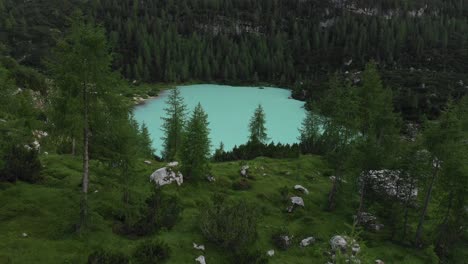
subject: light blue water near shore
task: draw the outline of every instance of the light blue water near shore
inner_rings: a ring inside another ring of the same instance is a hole
[[[231,150],[234,146],[246,143],[248,139],[248,124],[258,104],[262,104],[266,115],[266,123],[267,133],[271,141],[285,143],[296,143],[299,135],[299,127],[306,114],[303,102],[287,98],[291,95],[289,90],[277,88],[268,88],[260,89],[256,87],[244,87],[220,85],[203,84],[199,85],[179,86],[181,93],[191,113],[196,105],[200,102],[208,115],[211,141],[213,151],[223,142],[226,150]],[[134,111],[135,118],[140,124],[144,122],[148,126],[156,153],[161,155],[163,133],[161,129],[162,122],[161,118],[164,114],[165,102],[169,91],[165,91],[157,98],[149,100],[143,105],[137,106]]]

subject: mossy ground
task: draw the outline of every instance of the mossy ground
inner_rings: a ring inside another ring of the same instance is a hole
[[[131,239],[116,234],[112,231],[115,223],[114,217],[121,207],[121,185],[118,177],[105,166],[96,162],[92,162],[89,200],[91,212],[89,231],[79,236],[73,230],[78,218],[80,182],[81,178],[81,158],[64,155],[42,156],[44,182],[39,184],[18,183],[0,185],[0,263],[85,263],[90,252],[97,247],[101,247],[130,254],[137,245],[146,239],[158,238],[168,243],[172,251],[169,263],[195,263],[194,259],[200,254],[204,254],[208,263],[229,263],[229,253],[204,240],[198,228],[198,214],[207,206],[214,192],[221,192],[233,199],[245,198],[257,205],[260,213],[258,229],[259,233],[256,245],[263,253],[272,248],[271,235],[277,231],[286,228],[295,237],[294,246],[286,251],[277,251],[269,263],[326,263],[329,240],[331,236],[350,232],[349,225],[352,221],[352,216],[357,206],[357,197],[340,197],[337,209],[333,212],[325,212],[324,207],[331,182],[327,175],[327,167],[318,156],[302,156],[298,159],[290,160],[280,160],[261,158],[249,162],[254,179],[250,180],[252,188],[244,191],[232,190],[232,183],[240,179],[239,170],[241,162],[216,163],[211,166],[217,182],[211,183],[207,181],[187,182],[180,187],[173,185],[163,187],[164,191],[178,195],[184,208],[181,219],[171,231],[162,231],[150,237]],[[421,251],[405,248],[378,238],[373,241],[361,241],[362,249],[367,258],[373,260],[379,258],[388,263],[431,263],[430,256]],[[292,188],[298,183],[309,189],[310,195],[298,194],[304,198],[305,208],[300,208],[291,214],[285,212],[285,204],[281,199],[280,188],[287,186],[292,194],[296,191]],[[140,160],[133,190],[146,198],[151,192],[149,177],[152,171],[165,165],[154,161],[152,165],[146,165]],[[308,236],[314,236],[319,241],[311,246],[304,248],[299,247],[300,240]],[[192,242],[205,244],[207,248],[205,254],[192,248]],[[344,188],[353,188],[351,183]],[[23,237],[21,233],[27,233],[28,237]]]

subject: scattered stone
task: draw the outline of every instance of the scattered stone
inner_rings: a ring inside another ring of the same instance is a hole
[[[148,165],[151,165],[153,163],[151,161],[147,160],[145,160],[144,163]]]
[[[337,235],[335,236],[333,236],[330,240],[330,245],[333,251],[339,250],[344,251],[346,251],[347,243],[347,242],[344,237]]]
[[[172,169],[173,165],[172,167],[168,166],[169,167],[164,167],[157,170],[150,176],[150,182],[152,181],[159,186],[170,184],[175,181],[179,187],[183,182],[183,176],[180,172],[176,172]]]
[[[302,198],[301,197],[293,196],[295,197],[291,197],[291,201],[293,205],[296,205],[304,207],[304,202]]]
[[[175,167],[179,165],[179,162],[175,161],[169,163],[168,162],[167,167]]]
[[[6,123],[7,121],[4,119],[0,119],[0,122],[2,122]]]
[[[300,185],[296,185],[295,184],[294,189],[299,190],[305,193],[305,194],[309,194],[309,193],[308,189]]]
[[[242,165],[240,172],[241,176],[246,177],[248,177],[249,167],[248,165],[244,165],[243,167]]]
[[[377,222],[377,217],[367,212],[362,212],[357,215],[357,217],[355,214],[354,218],[359,224],[372,231],[380,231],[384,226],[384,225]]]
[[[48,133],[44,131],[36,130],[35,130],[32,132],[34,137],[38,139],[40,139],[44,137],[47,137],[48,135]]]
[[[28,238],[28,234],[24,232],[22,233],[22,237],[26,238],[27,236]]]
[[[193,246],[195,249],[204,251],[205,250],[205,246],[203,245],[197,245],[197,244],[193,242]]]
[[[98,190],[95,190],[94,193],[98,193]]]
[[[209,182],[215,182],[215,178],[213,176],[209,175],[206,177]]]
[[[40,148],[40,144],[36,139],[32,144],[34,149],[37,150],[41,149]]]
[[[274,256],[275,252],[272,248],[271,250],[267,251],[267,255],[271,257]]]
[[[201,264],[206,264],[205,257],[202,255],[198,256],[195,260],[197,262]]]
[[[376,261],[375,259],[375,264],[385,264],[382,260],[378,259]]]
[[[48,152],[44,152],[44,155],[49,155],[49,153]]]
[[[385,169],[383,170],[371,170],[366,172],[362,172],[359,181],[361,185],[364,180],[368,186],[374,191],[378,194],[384,194],[388,196],[396,198],[403,201],[409,197],[411,201],[417,197],[418,193],[418,189],[406,179],[409,177],[401,177],[402,172],[398,170],[389,170]]]
[[[333,253],[339,250],[343,253],[350,253],[348,252],[347,251],[348,245],[351,245],[351,254],[355,255],[356,254],[360,251],[360,246],[353,238],[352,242],[350,238],[346,236],[342,236],[336,235],[337,236],[333,236],[330,240],[330,245],[332,249]]]
[[[303,247],[309,246],[311,244],[315,242],[315,238],[313,237],[308,237],[304,239],[300,242],[300,246]]]
[[[304,207],[304,202],[302,198],[300,197],[291,197],[291,205],[286,208],[286,209],[288,213],[292,213],[296,206],[300,206]]]

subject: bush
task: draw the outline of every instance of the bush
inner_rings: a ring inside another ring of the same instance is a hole
[[[251,188],[251,186],[247,179],[240,179],[239,181],[235,182],[232,184],[232,188],[235,190],[247,190]]]
[[[269,260],[266,254],[258,250],[253,250],[255,251],[248,251],[235,255],[232,262],[234,264],[266,264],[270,261]]]
[[[151,241],[147,242],[144,242],[137,247],[133,255],[133,257],[137,263],[142,264],[165,263],[169,259],[170,255],[170,250],[169,246],[165,243],[161,241]]]
[[[18,180],[34,183],[40,181],[42,178],[40,174],[40,171],[42,167],[40,161],[38,157],[38,153],[35,149],[28,150],[25,146],[15,145],[10,145],[6,150],[2,158],[4,162],[3,167],[0,171],[0,181],[4,181],[15,182]]]
[[[128,264],[129,262],[129,258],[125,255],[121,253],[107,251],[103,249],[98,249],[89,255],[87,264]]]
[[[257,218],[256,208],[252,205],[243,200],[232,202],[227,201],[224,196],[218,195],[214,195],[212,204],[202,210],[200,225],[201,231],[205,238],[210,241],[221,246],[221,247],[238,253],[243,251],[254,242],[257,236]]]
[[[177,198],[179,197],[167,195],[162,192],[161,188],[155,187],[152,194],[146,201],[146,206],[142,214],[143,216],[135,225],[129,232],[139,236],[148,235],[153,233],[158,230],[162,228],[171,229],[178,221],[180,217],[180,214],[183,209],[180,205],[180,200]]]
[[[275,246],[279,249],[281,250],[285,250],[289,248],[292,244],[291,238],[293,237],[286,231],[281,231],[272,235],[272,241]],[[290,239],[285,239],[285,237],[287,237]]]

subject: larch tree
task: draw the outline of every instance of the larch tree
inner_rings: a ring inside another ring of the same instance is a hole
[[[184,102],[179,89],[177,88],[172,89],[166,102],[167,107],[165,109],[165,117],[162,118],[164,122],[162,128],[164,135],[162,138],[163,142],[163,150],[162,154],[164,160],[171,161],[177,159],[182,146],[183,133],[186,120],[186,110],[187,108]]]
[[[189,178],[199,178],[209,171],[210,150],[209,125],[207,114],[204,111],[200,103],[195,108],[190,119],[187,124],[186,131],[184,134],[184,142],[181,154],[182,170],[185,176]]]
[[[335,208],[336,196],[338,194],[340,182],[343,180],[345,168],[350,150],[355,142],[355,138],[359,136],[360,119],[358,107],[359,101],[356,92],[356,88],[352,87],[350,83],[345,83],[339,79],[337,75],[330,79],[330,89],[326,92],[320,107],[320,114],[324,116],[321,125],[323,130],[321,138],[325,156],[333,167],[335,172],[335,176],[333,182],[332,187],[329,193],[327,209],[331,211]]]
[[[446,195],[442,200],[446,202],[444,206],[446,210],[444,214],[441,226],[442,230],[447,231],[448,226],[452,212],[457,211],[462,211],[467,197],[466,187],[468,186],[467,156],[468,152],[467,137],[468,120],[467,116],[468,110],[468,99],[464,98],[458,105],[451,103],[438,121],[432,122],[426,122],[426,128],[423,133],[425,146],[431,155],[432,165],[432,171],[430,175],[422,209],[415,236],[415,245],[420,247],[422,238],[425,219],[431,199],[437,183],[441,184],[437,191]],[[455,222],[460,221],[460,214],[456,214]]]
[[[258,142],[264,144],[266,144],[268,140],[267,131],[265,124],[266,123],[265,114],[262,106],[259,104],[254,113],[254,114],[251,119],[249,125],[249,129],[250,135],[249,140],[252,142]]]
[[[396,153],[398,144],[394,144],[399,140],[400,124],[400,118],[398,114],[393,112],[393,97],[390,89],[384,87],[376,66],[374,62],[370,62],[366,66],[363,76],[363,83],[357,90],[357,94],[358,100],[357,104],[359,125],[359,131],[362,135],[353,148],[353,165],[356,170],[356,174],[360,174],[361,180],[361,195],[358,212],[359,213],[363,210],[367,181],[367,171],[384,168],[390,165],[394,161],[388,157],[396,157]]]
[[[89,161],[90,138],[92,134],[91,119],[100,114],[99,107],[108,104],[108,95],[114,84],[116,77],[111,68],[112,58],[110,54],[106,39],[105,31],[99,27],[79,21],[75,21],[72,26],[70,34],[58,43],[52,62],[50,66],[53,75],[55,94],[52,100],[60,101],[61,108],[55,109],[55,111],[61,111],[64,107],[76,123],[70,124],[70,130],[82,131],[81,137],[83,161],[83,171],[81,188],[80,219],[78,227],[78,231],[82,232],[87,227],[88,211]],[[62,125],[58,123],[55,125]]]

